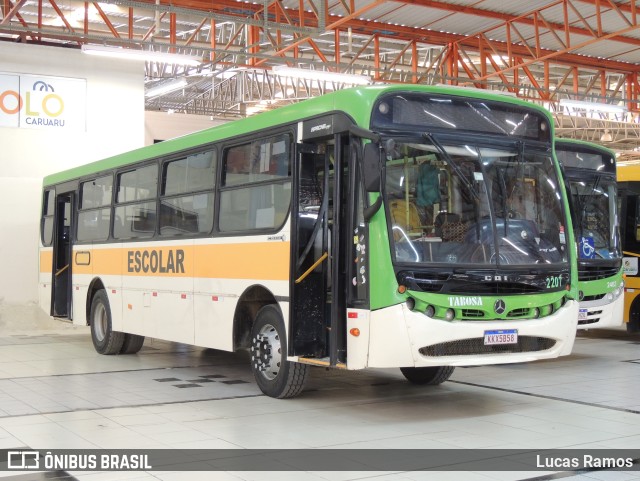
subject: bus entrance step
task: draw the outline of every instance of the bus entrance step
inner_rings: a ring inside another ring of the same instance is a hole
[[[347,369],[346,364],[339,362],[335,366],[331,366],[330,361],[328,357],[324,358],[309,358],[299,357],[298,362],[311,365],[325,367],[333,367],[339,369]]]

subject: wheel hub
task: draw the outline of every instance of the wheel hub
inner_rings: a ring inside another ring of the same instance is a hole
[[[252,360],[254,360],[255,365],[257,369],[261,371],[265,371],[269,366],[272,358],[271,351],[271,347],[269,344],[268,339],[264,336],[257,336],[254,340],[254,345],[252,349]]]
[[[251,348],[251,361],[255,370],[261,373],[270,380],[275,378],[279,371],[281,363],[281,343],[277,332],[273,326],[269,325],[265,325],[257,335],[252,339]]]

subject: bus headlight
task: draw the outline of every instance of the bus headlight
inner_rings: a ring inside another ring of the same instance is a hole
[[[619,286],[619,287],[614,290],[613,293],[614,299],[616,299],[620,297],[624,291],[624,281],[622,281]]]
[[[411,298],[413,297],[408,297],[406,301],[407,308],[412,311],[414,310],[415,306],[415,299]]]
[[[435,309],[433,305],[428,305],[425,311],[425,315],[432,318],[435,314]]]
[[[451,321],[453,320],[455,316],[455,311],[452,309],[450,308],[446,310],[445,316],[445,320],[447,321]]]

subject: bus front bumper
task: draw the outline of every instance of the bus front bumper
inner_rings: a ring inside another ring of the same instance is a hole
[[[447,321],[430,318],[420,312],[412,311],[402,304],[370,312],[368,367],[394,367],[465,366],[526,362],[544,359],[549,359],[570,354],[575,338],[578,314],[578,301],[569,300],[553,314],[540,319],[496,321]],[[518,343],[510,345],[485,345],[486,331],[506,331],[517,330]]]
[[[582,330],[600,328],[613,328],[623,326],[624,302],[624,296],[620,295],[617,299],[609,303],[600,301],[581,302],[579,308],[578,329]]]

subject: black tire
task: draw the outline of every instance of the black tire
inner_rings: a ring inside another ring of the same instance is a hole
[[[144,343],[145,337],[143,336],[132,334],[124,334],[124,340],[122,346],[120,350],[120,354],[134,354],[140,351]]]
[[[271,397],[281,399],[295,397],[303,391],[308,374],[308,365],[286,361],[287,351],[285,326],[279,310],[275,305],[267,305],[260,309],[251,330],[251,367],[257,384],[263,393]]]
[[[97,352],[106,355],[110,355],[119,353],[123,345],[125,334],[121,332],[113,331],[112,326],[112,320],[107,296],[105,290],[100,290],[93,296],[90,313],[90,321],[92,341]]]
[[[451,376],[455,368],[452,366],[436,366],[432,367],[410,367],[400,368],[401,372],[408,381],[414,384],[423,385],[438,385],[448,380]]]

